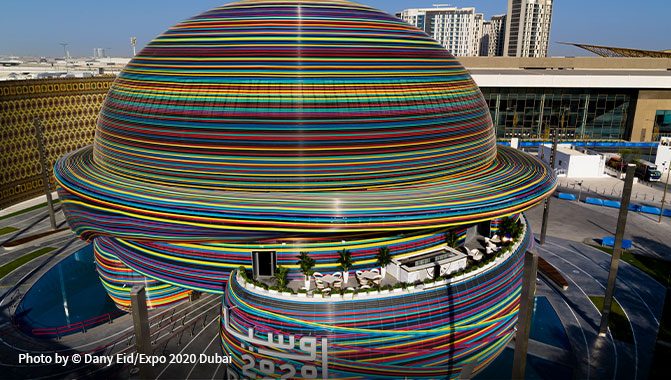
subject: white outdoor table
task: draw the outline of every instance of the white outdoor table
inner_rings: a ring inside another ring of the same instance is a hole
[[[341,280],[342,279],[332,275],[324,275],[322,278],[322,280],[327,287],[332,288],[333,283],[339,280]]]

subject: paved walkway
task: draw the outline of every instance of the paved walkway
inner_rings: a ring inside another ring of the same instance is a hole
[[[550,202],[550,214],[547,235],[573,241],[582,242],[586,240],[592,241],[608,236],[614,236],[615,232],[619,209],[587,204],[580,202],[559,199],[553,196]],[[629,211],[624,237],[633,241],[632,252],[651,256],[671,261],[671,217],[662,217],[662,223],[658,223],[658,217],[648,214]],[[541,232],[543,205],[542,203],[525,212],[533,231],[537,233]]]
[[[590,196],[598,196],[604,198],[615,197],[619,199],[623,188],[624,180],[611,176],[605,176],[601,178],[573,178],[559,177],[558,180],[560,189],[566,189],[575,190],[576,195],[580,191],[580,187],[578,183],[582,181],[582,190],[583,200],[586,193]],[[633,184],[631,200],[635,203],[644,203],[660,207],[664,192],[665,182],[661,181],[657,182],[647,182],[642,181]],[[666,208],[671,204],[671,197],[666,199]],[[666,173],[661,179],[666,180]]]
[[[574,353],[576,364],[574,371],[574,378],[620,378],[624,379],[647,378],[657,331],[664,301],[665,289],[662,285],[639,270],[625,262],[620,262],[615,292],[615,298],[622,307],[630,321],[635,341],[634,345],[614,340],[610,334],[605,338],[598,338],[598,331],[601,314],[587,296],[604,296],[611,256],[599,250],[578,242],[547,236],[545,246],[536,245],[539,255],[556,267],[569,283],[569,289],[562,293],[539,287],[539,295],[547,296],[565,327]],[[542,353],[536,355],[543,357]]]
[[[56,264],[87,244],[72,235],[66,235],[9,250],[0,247],[0,265],[45,246],[50,246],[58,249],[31,261],[11,272],[0,280],[0,379],[47,378],[135,378],[139,376],[132,365],[117,364],[110,366],[87,364],[74,365],[70,363],[66,366],[50,364],[19,364],[19,353],[44,354],[53,357],[57,353],[62,356],[76,354],[91,353],[96,356],[110,357],[120,353],[134,352],[134,335],[130,315],[125,315],[114,320],[113,324],[105,324],[89,329],[86,333],[78,332],[58,339],[37,339],[24,334],[13,327],[11,321],[13,311],[32,284]],[[157,354],[171,355],[205,354],[210,357],[222,354],[218,336],[221,295],[205,294],[195,302],[185,302],[163,309],[150,311],[150,329],[152,336],[152,344]],[[198,363],[173,364],[167,363],[154,366],[154,376],[165,379],[210,378],[223,378],[226,365],[215,363]],[[23,237],[50,230],[46,207],[0,221],[0,227],[11,226],[20,230],[0,236],[0,244],[12,239]],[[64,219],[57,205],[57,222],[63,225]]]

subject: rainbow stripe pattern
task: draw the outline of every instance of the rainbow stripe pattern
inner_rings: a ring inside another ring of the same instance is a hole
[[[407,378],[418,379],[441,378],[457,378],[466,362],[477,361],[476,372],[487,366],[505,347],[514,334],[518,312],[524,251],[531,245],[531,234],[527,233],[518,249],[498,266],[462,282],[375,298],[354,296],[352,300],[344,299],[328,303],[274,296],[264,297],[243,287],[237,279],[229,280],[223,306],[227,311],[226,319],[222,316],[221,336],[223,351],[231,354],[233,359],[232,369],[242,378],[278,378],[287,371],[285,364],[291,365],[299,374],[301,366],[312,365],[318,369],[317,378],[323,378],[324,372],[318,360],[282,359],[289,354],[305,354],[297,345],[288,350],[273,350],[279,342],[278,335],[283,335],[282,342],[287,342],[289,334],[295,337],[313,336],[318,342],[325,337],[327,344],[328,378],[340,379]],[[320,359],[324,346],[317,345],[318,351],[316,357]],[[265,344],[269,333],[273,336],[272,344]],[[263,365],[264,360],[273,360],[274,366]],[[249,338],[250,328],[254,333],[254,339]]]
[[[308,250],[322,272],[335,272],[337,252],[344,248],[351,250],[355,270],[376,267],[375,254],[380,247],[389,247],[396,258],[441,248],[446,232],[455,231],[463,245],[468,229],[479,223],[495,229],[500,218],[521,213],[553,192],[557,181],[551,170],[536,159],[514,149],[497,145],[488,108],[476,84],[454,57],[424,33],[381,11],[346,1],[297,0],[293,1],[251,0],[221,6],[181,22],[150,42],[125,68],[110,88],[98,119],[94,144],[67,154],[54,165],[64,212],[73,231],[81,238],[94,243],[100,278],[119,307],[128,307],[130,285],[144,281],[152,286],[147,298],[154,308],[182,300],[193,290],[225,294],[230,303],[237,289],[227,281],[232,270],[241,265],[250,267],[252,250],[274,250],[279,264],[288,267],[290,279],[301,279],[295,256]],[[515,323],[519,264],[505,274],[478,288],[484,304],[469,312],[474,303],[463,302],[464,326],[470,326],[459,349],[447,350],[452,358],[482,355],[484,364],[506,344]],[[459,362],[428,351],[456,345],[439,336],[441,319],[434,326],[420,318],[407,317],[407,332],[381,334],[428,346],[426,364],[438,366],[438,372],[453,374]],[[358,343],[349,335],[337,357],[343,360],[338,370],[347,373],[353,364],[346,352],[348,344],[385,350],[392,346],[379,337]],[[434,336],[416,340],[414,330],[435,329]],[[458,300],[435,295],[440,309]],[[351,322],[369,326],[381,311],[371,308],[369,321]],[[418,306],[415,300],[402,298],[409,314]],[[339,318],[323,322],[335,328],[349,320]],[[369,370],[375,359],[366,357],[362,368]],[[272,317],[261,320],[274,327]],[[461,289],[466,299],[472,290]]]

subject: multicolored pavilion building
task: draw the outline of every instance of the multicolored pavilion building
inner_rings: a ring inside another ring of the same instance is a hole
[[[249,0],[222,6],[185,20],[150,42],[127,66],[111,87],[98,120],[94,144],[64,156],[55,167],[63,209],[74,233],[93,244],[101,281],[119,307],[128,309],[130,286],[145,283],[149,307],[161,307],[184,299],[191,290],[224,294],[221,327],[222,348],[235,359],[228,373],[232,378],[274,376],[313,378],[441,378],[457,376],[464,364],[476,360],[476,371],[486,366],[514,335],[521,283],[522,258],[533,238],[521,212],[549,196],[557,181],[547,166],[522,152],[496,144],[490,113],[477,85],[453,56],[424,33],[381,11],[346,1],[296,0],[291,1]],[[321,273],[338,272],[337,252],[346,248],[352,253],[353,271],[376,268],[375,253],[387,246],[395,259],[388,272],[409,285],[392,291],[323,298],[275,293],[247,284],[235,270],[241,265],[260,273],[279,265],[289,268],[290,279],[302,279],[295,256],[307,250]],[[463,258],[446,248],[445,234],[456,232],[462,245],[476,235],[491,236],[503,217],[513,217],[524,224],[522,236],[509,250],[477,268],[455,272],[440,263]],[[439,281],[413,286],[433,271],[441,270]]]

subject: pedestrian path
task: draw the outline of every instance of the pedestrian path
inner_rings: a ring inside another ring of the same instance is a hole
[[[662,285],[641,271],[626,262],[620,262],[617,282],[614,297],[621,306],[629,319],[634,337],[634,345],[614,340],[610,334],[605,338],[598,338],[598,331],[601,315],[588,296],[604,296],[611,256],[599,250],[581,243],[553,237],[546,237],[545,246],[536,245],[537,253],[557,268],[569,283],[569,288],[561,294],[550,292],[546,294],[566,328],[576,360],[576,378],[647,378],[664,299],[665,289]]]

